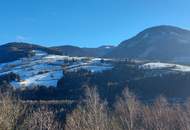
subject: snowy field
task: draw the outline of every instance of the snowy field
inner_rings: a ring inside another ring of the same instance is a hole
[[[175,71],[186,72],[190,72],[190,66],[185,65],[173,64],[167,63],[155,62],[151,62],[153,63],[148,63],[141,65],[141,68],[148,69],[167,69]]]
[[[22,87],[30,87],[39,85],[43,85],[48,87],[51,86],[55,86],[57,85],[57,81],[63,76],[63,70],[71,71],[75,71],[76,72],[81,69],[85,69],[94,73],[101,72],[105,70],[113,69],[111,68],[113,67],[109,64],[103,63],[102,64],[101,59],[97,58],[77,57],[72,57],[56,55],[49,55],[46,53],[39,51],[34,50],[35,54],[35,56],[28,58],[22,58],[22,59],[7,63],[4,63],[0,64],[0,75],[8,74],[12,72],[18,75],[19,75],[20,79],[19,81],[15,81],[11,82],[12,85],[17,88]]]

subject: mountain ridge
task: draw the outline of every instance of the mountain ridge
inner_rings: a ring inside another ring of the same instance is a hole
[[[157,26],[151,27],[140,32],[132,38],[125,40],[118,45],[119,46],[104,45],[96,48],[80,47],[69,45],[63,45],[50,47],[46,47],[29,43],[17,42],[8,43],[0,46],[0,62],[6,62],[20,58],[30,55],[30,51],[35,49],[44,51],[51,54],[66,55],[71,56],[94,57],[104,57],[121,59],[122,58],[149,60],[154,60],[171,62],[175,62],[179,63],[188,62],[190,63],[190,32],[189,30],[169,25],[161,25]]]
[[[57,51],[50,48],[45,47],[38,45],[29,43],[19,42],[10,42],[12,43],[7,43],[5,44],[0,46],[0,63],[13,61],[16,60],[21,59],[19,58],[27,57],[33,54],[32,51],[34,50],[38,50],[43,51],[49,54],[54,54],[61,55],[61,53]]]

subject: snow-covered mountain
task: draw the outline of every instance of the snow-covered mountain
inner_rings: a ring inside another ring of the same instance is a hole
[[[99,72],[101,72],[105,70],[112,69],[112,65],[111,64],[103,63],[101,59],[99,58],[76,57],[62,56],[64,55],[47,54],[49,53],[39,50],[33,50],[32,53],[35,54],[31,57],[20,58],[20,59],[5,63],[1,63],[0,66],[0,76],[5,75],[11,73],[17,74],[19,77],[19,79],[15,79],[15,80],[11,82],[11,85],[17,88],[20,87],[24,87],[43,86],[48,86],[46,87],[52,86],[56,86],[59,79],[64,76],[64,72],[67,71],[76,71],[76,72],[81,69],[84,69],[90,71],[94,73]]]
[[[190,31],[176,27],[172,26],[155,26],[157,27],[152,27],[145,30],[141,32],[134,37],[125,41],[124,41],[115,48],[109,54],[105,55],[109,57],[120,58],[133,58],[140,59],[157,60],[169,62],[186,63],[190,63]]]

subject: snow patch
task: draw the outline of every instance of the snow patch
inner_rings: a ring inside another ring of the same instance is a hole
[[[141,65],[142,68],[147,69],[167,69],[165,68],[170,69],[176,71],[186,72],[190,72],[190,66],[176,64],[164,63],[159,62],[155,62],[153,63],[148,63]]]

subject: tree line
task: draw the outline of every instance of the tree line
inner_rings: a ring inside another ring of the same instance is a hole
[[[150,103],[142,103],[137,97],[134,93],[130,92],[128,88],[125,88],[120,96],[118,96],[116,102],[112,106],[108,106],[107,101],[101,99],[97,91],[96,87],[89,87],[85,86],[85,98],[78,103],[78,104],[72,111],[68,112],[65,120],[59,119],[58,116],[61,110],[57,111],[50,109],[46,106],[42,106],[37,108],[33,108],[29,107],[20,100],[16,98],[6,95],[1,95],[0,106],[0,129],[7,130],[19,130],[23,129],[28,130],[190,130],[190,102],[188,99],[186,102],[182,103],[173,102],[173,103],[167,101],[167,99],[161,96],[157,97],[154,102]]]

